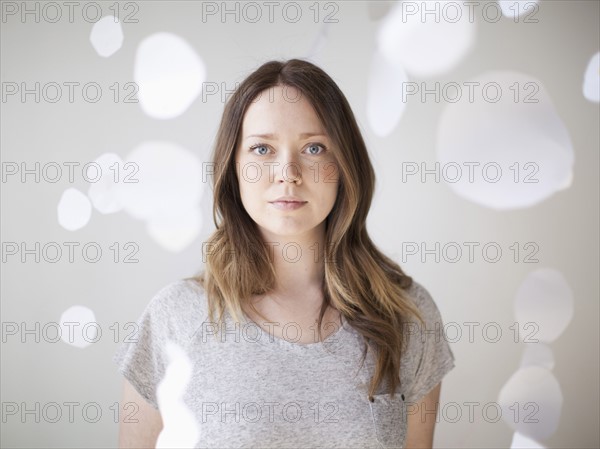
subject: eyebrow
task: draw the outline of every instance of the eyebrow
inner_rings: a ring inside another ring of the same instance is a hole
[[[267,133],[265,134],[255,134],[247,136],[245,139],[249,139],[250,138],[255,137],[274,140],[275,139],[276,139],[277,134]],[[299,138],[319,137],[326,137],[328,136],[324,134],[319,132],[307,132],[299,134]]]

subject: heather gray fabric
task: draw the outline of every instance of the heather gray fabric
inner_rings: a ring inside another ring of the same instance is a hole
[[[246,317],[244,323],[236,326],[230,315],[226,314],[226,333],[215,339],[215,323],[209,322],[206,298],[202,287],[189,280],[177,280],[165,286],[151,299],[138,321],[139,331],[134,342],[121,344],[113,358],[121,372],[147,401],[158,409],[156,387],[163,377],[169,360],[164,350],[166,341],[172,341],[185,350],[193,364],[193,376],[184,396],[184,402],[195,415],[202,433],[196,447],[353,448],[402,447],[405,439],[407,406],[425,396],[454,366],[454,355],[444,336],[443,325],[438,308],[426,289],[415,281],[408,293],[421,310],[430,332],[415,326],[411,328],[408,349],[403,355],[401,363],[401,386],[393,400],[382,385],[372,403],[368,400],[367,387],[375,362],[370,350],[363,366],[359,368],[363,339],[346,321],[323,342],[308,344],[294,343],[272,336]],[[288,339],[295,339],[296,329],[289,325],[286,335]]]

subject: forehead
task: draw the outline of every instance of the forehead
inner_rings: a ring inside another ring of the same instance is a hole
[[[324,128],[308,98],[299,90],[291,86],[275,86],[263,91],[249,105],[244,116],[242,126],[242,132],[244,136],[251,133],[277,133],[294,132],[298,129],[302,132],[306,130],[324,132]]]

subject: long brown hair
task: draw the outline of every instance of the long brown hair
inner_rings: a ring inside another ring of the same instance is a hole
[[[410,301],[406,291],[412,285],[412,278],[404,273],[400,266],[377,249],[366,231],[366,221],[375,187],[375,174],[364,142],[349,103],[332,78],[316,65],[300,59],[270,61],[262,65],[242,82],[226,103],[212,154],[214,194],[213,217],[216,229],[205,243],[205,270],[191,278],[202,286],[208,299],[210,320],[218,308],[220,324],[227,309],[239,324],[242,311],[249,307],[262,317],[247,298],[268,293],[275,284],[275,272],[269,253],[254,222],[243,207],[235,168],[235,152],[239,142],[244,114],[251,102],[267,89],[277,86],[296,87],[311,103],[331,140],[335,143],[339,180],[338,193],[332,210],[326,219],[326,233],[323,251],[324,263],[323,291],[324,299],[317,324],[320,341],[323,317],[329,305],[337,309],[364,338],[363,363],[369,346],[376,355],[375,371],[369,387],[369,397],[374,396],[381,382],[386,380],[393,396],[399,383],[401,353],[405,348],[405,318],[413,315],[423,322],[418,310]]]

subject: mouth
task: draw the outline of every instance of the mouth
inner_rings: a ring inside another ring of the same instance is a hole
[[[305,201],[292,201],[283,200],[279,201],[274,201],[270,203],[288,203],[303,204],[307,202]]]
[[[273,206],[274,207],[281,210],[294,210],[302,207],[308,202],[304,201],[273,201],[275,202],[270,202]]]

